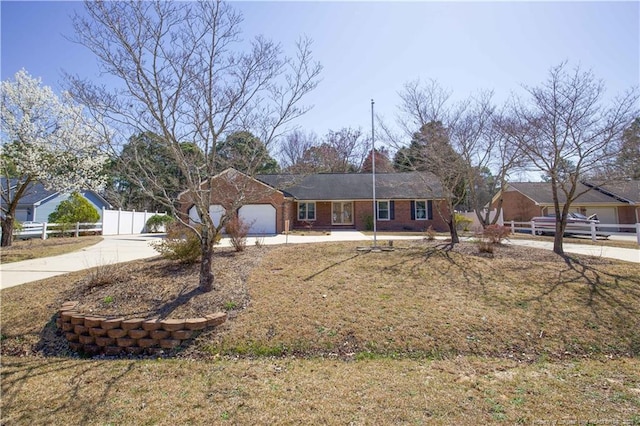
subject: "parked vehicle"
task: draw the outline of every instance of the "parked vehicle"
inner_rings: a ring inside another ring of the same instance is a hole
[[[564,235],[588,235],[591,231],[591,224],[599,224],[600,222],[598,218],[595,214],[588,217],[582,214],[574,212],[570,212],[567,216],[567,222]],[[555,235],[556,219],[556,215],[546,215],[532,218],[535,228],[535,235]],[[596,228],[596,236],[608,237],[610,235],[597,227]]]

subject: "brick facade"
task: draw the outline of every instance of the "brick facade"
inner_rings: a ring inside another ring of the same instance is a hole
[[[276,211],[276,233],[283,233],[285,229],[285,221],[290,220],[290,229],[311,229],[332,230],[346,229],[367,230],[371,221],[373,206],[372,200],[351,201],[352,207],[352,223],[344,224],[335,224],[332,220],[333,201],[315,201],[315,220],[309,221],[298,221],[298,202],[276,189],[235,170],[229,169],[211,179],[210,204],[215,205],[221,205],[227,212],[236,211],[243,205],[252,204],[268,204],[274,207]],[[424,231],[430,226],[437,231],[444,231],[448,230],[446,222],[441,216],[440,212],[447,214],[446,203],[442,201],[433,201],[432,216],[431,220],[420,220],[412,219],[411,208],[412,200],[394,200],[394,220],[378,220],[377,229],[383,231]],[[179,201],[181,205],[180,211],[187,217],[189,211],[194,204],[187,191],[179,195]]]
[[[362,231],[367,230],[370,226],[373,215],[373,200],[352,201],[353,209],[353,223],[343,225],[332,223],[332,201],[319,201],[315,202],[316,219],[312,221],[301,221],[297,219],[298,202],[291,203],[294,209],[291,222],[293,229],[316,229],[320,230],[337,229],[354,229]],[[379,231],[424,231],[430,226],[437,231],[447,231],[448,227],[445,221],[439,212],[447,213],[445,201],[434,201],[431,220],[420,220],[412,219],[411,206],[411,200],[394,200],[394,220],[378,220],[376,226]]]
[[[532,200],[521,193],[517,191],[509,191],[502,194],[503,205],[502,203],[503,218],[505,222],[511,221],[522,222],[529,221],[534,217],[543,215],[543,207],[538,205]],[[498,201],[494,201],[492,204],[492,209],[497,208]]]

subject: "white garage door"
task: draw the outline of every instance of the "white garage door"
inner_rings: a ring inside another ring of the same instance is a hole
[[[239,210],[239,216],[242,221],[250,225],[249,234],[276,234],[276,210],[272,205],[264,204],[243,205]]]
[[[596,213],[601,224],[618,224],[617,216],[617,212],[615,207],[606,208],[602,207],[598,208],[587,207],[586,211],[586,215],[589,216]],[[617,232],[620,230],[616,227],[606,227],[601,229],[604,231],[613,232]]]
[[[597,208],[587,207],[586,211],[586,215],[589,216],[595,214],[597,214],[600,223],[607,224],[618,224],[617,218],[616,209],[612,207],[610,208]]]
[[[225,212],[225,209],[220,205],[210,205],[209,209],[209,213],[212,219],[215,226],[217,227],[219,224],[222,216]],[[195,206],[193,206],[189,211],[189,217],[192,223],[200,223],[200,219],[198,216]]]

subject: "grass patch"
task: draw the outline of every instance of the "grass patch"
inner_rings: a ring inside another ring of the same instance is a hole
[[[640,372],[638,360],[613,360],[606,362],[583,360],[553,364],[520,364],[512,361],[467,357],[439,361],[374,359],[354,363],[323,359],[269,358],[193,362],[186,360],[80,360],[56,358],[49,359],[4,357],[2,368],[2,423],[7,424],[158,424],[162,425],[217,423],[244,424],[401,424],[469,425],[503,423],[508,424],[534,424],[538,421],[556,422],[569,420],[604,419],[632,422],[640,407],[638,391]]]
[[[269,253],[258,268],[254,269],[249,282],[252,303],[232,325],[213,336],[213,346],[219,345],[220,349],[239,346],[247,340],[269,346],[296,347],[298,341],[308,342],[308,352],[313,355],[351,357],[365,351],[381,355],[397,353],[410,357],[416,354],[451,356],[466,355],[501,357],[532,361],[544,353],[555,359],[594,354],[605,354],[637,356],[640,352],[640,339],[636,331],[640,325],[640,265],[601,259],[574,258],[568,262],[551,253],[510,246],[497,246],[493,258],[479,257],[475,245],[467,245],[468,252],[448,251],[418,243],[405,242],[394,252],[358,254],[353,243],[282,247]]]
[[[203,332],[175,359],[135,359],[113,360],[50,356],[40,346],[46,335],[55,333],[51,319],[60,302],[88,277],[85,271],[2,290],[2,391],[0,424],[201,424],[203,419],[228,424],[510,424],[607,419],[634,424],[640,409],[640,265],[598,258],[581,257],[561,258],[549,252],[523,247],[498,245],[492,258],[482,257],[474,244],[461,244],[451,251],[442,243],[397,241],[393,252],[359,253],[356,243],[288,245],[240,255],[220,253],[216,259],[217,291],[187,299],[175,312],[191,312],[186,305],[201,297],[212,297],[204,306],[233,307],[230,320],[215,330]],[[82,297],[101,305],[109,295],[115,308],[137,287],[156,295],[178,289],[188,294],[196,266],[178,266],[163,260],[147,260],[126,264],[128,285],[97,287]]]
[[[14,240],[12,247],[3,247],[0,253],[0,262],[7,263],[52,256],[55,256],[79,250],[86,247],[94,245],[103,240],[101,236],[85,236],[76,238],[51,238],[44,240],[33,238],[26,240]]]

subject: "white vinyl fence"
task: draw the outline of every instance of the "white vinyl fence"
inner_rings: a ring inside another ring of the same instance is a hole
[[[102,235],[120,235],[139,234],[147,232],[146,223],[149,218],[155,215],[166,215],[166,213],[150,212],[144,211],[144,212],[112,210],[103,209],[102,222]]]
[[[40,238],[45,239],[50,235],[64,233],[78,237],[80,233],[98,233],[104,235],[126,235],[139,234],[147,232],[146,223],[149,218],[155,215],[166,215],[166,213],[150,212],[145,211],[141,212],[103,209],[102,214],[102,221],[95,223],[77,223],[70,227],[63,229],[61,224],[49,223],[24,223],[21,230],[14,233],[16,238]],[[160,232],[165,231],[160,228]]]
[[[632,235],[635,233],[637,243],[640,245],[640,223],[632,224],[614,224],[593,223],[584,225],[572,224],[567,227],[566,234],[589,236],[592,241],[596,241],[598,237],[607,237],[611,235]],[[554,223],[543,226],[532,221],[528,222],[520,222],[510,221],[503,224],[510,227],[512,233],[520,232],[535,235],[554,234],[555,230],[555,221]]]

